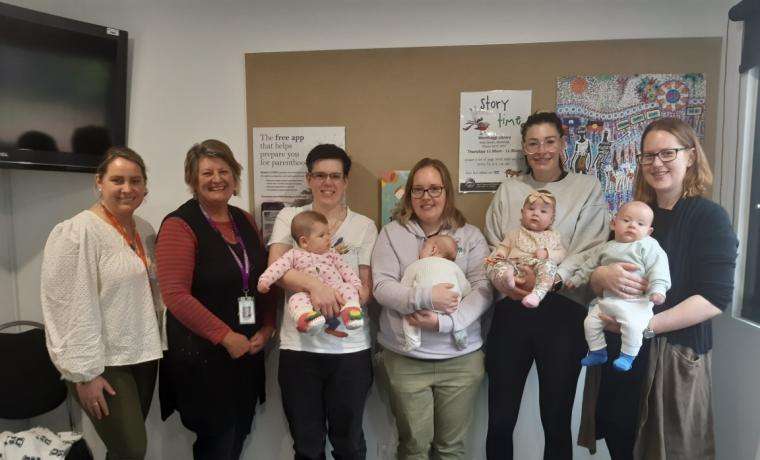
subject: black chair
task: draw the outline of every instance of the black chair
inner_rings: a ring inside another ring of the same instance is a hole
[[[15,321],[0,325],[0,418],[11,419],[27,419],[41,415],[54,410],[67,400],[67,388],[59,373],[50,360],[46,346],[43,325],[37,322],[25,321]],[[90,451],[83,439],[72,447],[66,459],[93,459]],[[1,332],[15,326],[24,326],[32,328],[21,332]],[[68,408],[70,428],[74,429],[71,405]]]

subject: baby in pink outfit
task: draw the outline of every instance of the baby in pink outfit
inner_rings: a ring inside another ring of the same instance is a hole
[[[291,224],[291,233],[298,246],[288,251],[267,268],[265,272],[260,276],[257,287],[259,292],[264,293],[290,269],[295,269],[313,276],[340,292],[346,303],[341,307],[340,318],[347,329],[357,329],[363,327],[363,316],[360,304],[358,291],[361,287],[361,281],[351,268],[346,264],[340,255],[330,249],[330,238],[327,219],[320,213],[313,211],[304,211],[294,217]],[[288,302],[288,312],[296,323],[299,332],[315,334],[325,323],[325,319],[320,312],[314,310],[308,293],[299,292],[292,295]]]

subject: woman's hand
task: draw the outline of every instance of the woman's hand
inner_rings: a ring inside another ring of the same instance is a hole
[[[450,283],[440,283],[433,286],[431,295],[433,307],[436,310],[443,312],[447,314],[451,314],[457,310],[459,303],[459,295],[450,289],[454,287],[454,285]]]
[[[249,354],[253,355],[257,353],[263,349],[273,335],[274,329],[272,326],[263,326],[253,335],[249,341],[250,346],[248,352]]]
[[[621,333],[621,324],[615,319],[600,312],[598,316],[599,316],[600,320],[604,323],[604,330],[614,333],[619,334]]]
[[[406,316],[410,325],[426,330],[436,332],[439,330],[438,314],[429,310],[421,310]]]
[[[244,335],[231,331],[229,331],[222,340],[221,343],[225,348],[230,356],[234,359],[238,358],[250,351],[250,343]]]
[[[314,310],[321,312],[327,319],[335,317],[340,313],[340,307],[345,304],[345,300],[342,295],[338,291],[327,285],[315,280],[314,286],[308,290],[309,294]]]
[[[90,416],[98,420],[109,415],[109,409],[103,393],[104,389],[110,396],[115,396],[116,393],[104,377],[99,376],[88,382],[82,382],[76,383],[76,390],[81,405]]]
[[[590,282],[593,290],[598,295],[605,291],[610,291],[615,295],[625,299],[629,299],[642,296],[646,291],[648,284],[647,280],[639,276],[635,273],[638,269],[636,264],[619,262],[604,266],[597,267],[591,275]]]

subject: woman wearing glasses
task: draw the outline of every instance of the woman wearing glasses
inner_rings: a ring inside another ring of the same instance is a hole
[[[489,252],[485,239],[477,228],[467,223],[454,203],[454,189],[447,167],[439,160],[424,157],[411,169],[403,197],[393,214],[393,221],[383,227],[371,256],[375,298],[382,306],[378,342],[384,347],[381,362],[389,383],[392,410],[395,415],[399,440],[398,459],[457,458],[469,458],[465,452],[465,438],[470,426],[477,393],[484,375],[480,317],[489,308],[492,298],[491,289],[483,268],[483,261]],[[461,299],[452,291],[450,283],[431,286],[405,286],[400,283],[405,269],[418,259],[421,247],[428,237],[443,234],[453,236],[458,246],[455,262],[462,270],[471,285],[471,292]],[[421,345],[413,350],[406,349],[403,328],[404,319],[422,330]],[[464,343],[454,340],[452,332],[466,331],[467,339]]]
[[[703,197],[712,182],[712,175],[702,147],[693,129],[680,119],[665,118],[652,122],[643,132],[635,184],[635,198],[649,204],[654,210],[653,235],[668,255],[672,284],[665,303],[655,307],[655,314],[644,334],[646,340],[631,372],[617,374],[608,365],[595,367],[587,374],[581,430],[579,442],[594,452],[596,436],[604,437],[613,459],[715,458],[711,400],[711,361],[712,335],[711,320],[731,303],[738,243],[727,214],[720,206]],[[640,295],[646,290],[645,281],[628,270],[634,269],[624,264],[597,268],[590,281],[595,290],[608,291],[625,298]],[[607,333],[608,343],[620,347],[620,335]],[[619,331],[619,325],[611,324],[609,329]]]
[[[362,328],[349,330],[336,318],[344,301],[339,292],[311,275],[290,269],[278,283],[290,292],[308,292],[314,308],[326,317],[330,333],[304,334],[299,332],[291,315],[284,315],[280,335],[279,380],[284,410],[294,442],[295,457],[306,459],[325,458],[325,434],[329,436],[334,458],[357,459],[366,457],[366,447],[362,426],[364,406],[372,381],[369,326],[366,320]],[[327,218],[333,248],[361,279],[360,302],[365,307],[371,297],[370,256],[378,233],[373,221],[350,210],[345,203],[351,160],[343,149],[331,144],[321,144],[312,149],[306,159],[307,173],[306,180],[313,196],[313,203],[302,207],[286,207],[279,212],[268,244],[270,265],[296,244],[291,235],[291,222],[296,215],[305,210],[317,211]]]
[[[549,292],[537,308],[527,308],[519,301],[533,289],[534,278],[526,275],[512,290],[494,271],[491,281],[504,297],[494,304],[494,314],[487,344],[486,365],[489,376],[489,425],[487,439],[487,456],[491,459],[513,459],[512,435],[517,419],[526,378],[534,360],[538,371],[540,412],[545,438],[544,458],[572,459],[571,416],[581,359],[587,351],[583,330],[586,297],[582,292],[564,293]],[[607,210],[600,184],[595,177],[565,171],[564,159],[565,144],[561,119],[554,113],[541,112],[531,115],[521,127],[523,149],[528,165],[528,173],[502,182],[486,214],[485,235],[491,247],[496,247],[508,232],[520,226],[521,209],[526,196],[538,189],[549,190],[557,198],[554,228],[561,236],[567,255],[557,272],[555,288],[561,287],[561,280],[571,276],[563,268],[567,263],[576,264],[581,253],[605,241],[608,235]]]

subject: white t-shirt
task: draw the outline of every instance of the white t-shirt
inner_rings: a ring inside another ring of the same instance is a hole
[[[357,352],[367,349],[371,346],[370,336],[369,317],[364,307],[364,328],[349,331],[341,324],[338,329],[347,333],[348,337],[340,338],[329,334],[321,333],[311,335],[298,332],[291,315],[284,315],[280,331],[280,349],[331,354],[339,354]],[[372,250],[377,236],[377,230],[373,221],[365,216],[355,213],[348,209],[346,218],[332,237],[333,246],[346,249],[343,258],[348,265],[353,268],[358,275],[360,265],[370,266]],[[285,207],[278,214],[267,246],[278,243],[296,247],[290,231],[292,219],[300,212],[313,209],[311,204],[301,207]]]

